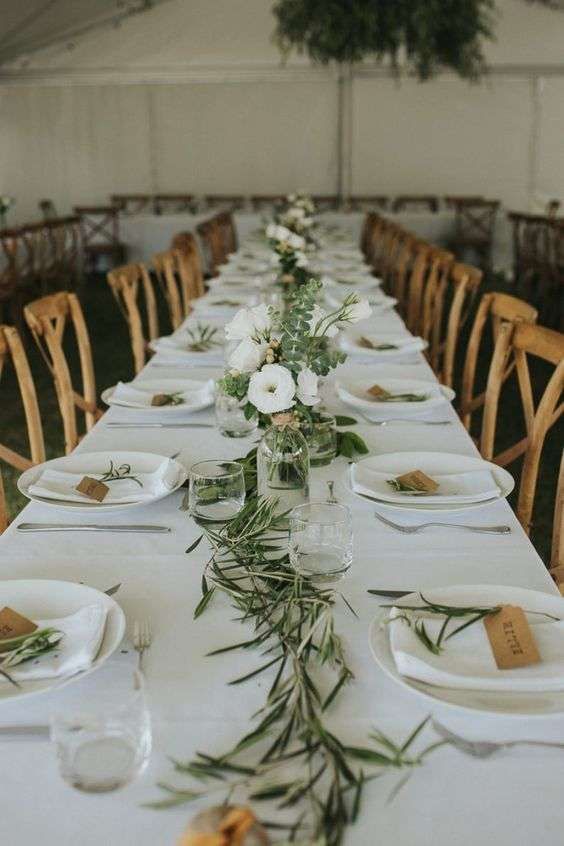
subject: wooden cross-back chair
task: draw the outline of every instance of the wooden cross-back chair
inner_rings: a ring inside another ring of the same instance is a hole
[[[114,264],[118,264],[126,260],[126,248],[119,238],[119,207],[111,206],[74,206],[74,212],[80,219],[80,227],[83,251],[86,265],[95,270],[99,258],[105,256]]]
[[[212,276],[217,276],[219,265],[223,264],[226,257],[224,249],[223,241],[217,219],[214,217],[197,225],[196,230],[201,242],[206,265],[208,273]]]
[[[409,243],[408,264],[404,272],[396,280],[394,296],[398,299],[398,310],[404,319],[410,331],[414,334],[419,334],[419,323],[421,308],[421,303],[425,280],[428,270],[430,253],[432,249],[431,245],[424,241],[415,238]]]
[[[224,211],[219,213],[216,217],[217,223],[222,240],[223,245],[223,249],[225,256],[235,252],[238,247],[238,241],[236,228],[234,218],[232,212],[228,211]]]
[[[564,452],[563,450],[560,468],[555,503],[552,542],[551,562],[550,571],[552,575],[559,587],[561,593],[564,594]]]
[[[30,457],[22,455],[6,445],[0,442],[0,459],[19,470],[23,471],[34,465],[45,461],[45,450],[42,426],[36,391],[27,356],[19,334],[15,327],[0,325],[0,378],[8,363],[11,362],[16,376],[23,406],[27,429]]]
[[[110,198],[112,206],[116,207],[121,214],[130,215],[138,214],[144,212],[151,213],[153,210],[153,203],[154,199],[152,194],[112,194]]]
[[[76,408],[84,412],[86,430],[89,431],[102,414],[96,403],[96,390],[91,346],[88,332],[81,306],[75,294],[63,291],[31,302],[24,309],[24,316],[42,356],[53,378],[63,424],[66,454],[70,453],[77,445],[80,439],[78,432]],[[63,345],[65,330],[68,322],[72,323],[79,354],[82,385],[82,394],[74,389],[71,375]]]
[[[436,285],[430,288],[424,308],[427,324],[424,330],[428,337],[429,345],[427,356],[434,371],[441,383],[449,387],[453,387],[455,360],[461,331],[469,315],[472,304],[477,296],[483,275],[482,271],[470,265],[455,262],[447,264],[447,272],[439,273],[436,278]]]
[[[170,320],[173,330],[177,329],[191,310],[190,304],[191,296],[187,274],[182,272],[180,266],[182,259],[181,253],[175,249],[153,255],[152,262],[156,277],[167,304]]]
[[[489,268],[491,263],[495,221],[500,202],[496,200],[489,200],[481,198],[450,198],[450,205],[455,209],[455,233],[450,245],[454,252],[459,254],[468,249],[473,250],[479,257],[484,267]]]
[[[0,534],[2,534],[7,527],[8,523],[8,517],[7,508],[2,478],[1,469],[0,472]]]
[[[193,211],[195,202],[192,194],[173,194],[156,194],[154,197],[154,211],[156,215],[167,214],[171,214]]]
[[[394,258],[394,262],[388,274],[387,281],[387,285],[389,292],[397,301],[397,309],[401,316],[405,317],[407,313],[407,299],[409,275],[418,250],[420,246],[420,242],[412,235],[404,230]]]
[[[374,230],[376,230],[380,227],[383,220],[376,212],[369,211],[365,214],[361,230],[359,246],[365,257],[367,257],[371,246],[372,239],[374,237]]]
[[[448,284],[448,278],[454,259],[453,254],[439,248],[433,247],[429,250],[427,271],[420,297],[415,304],[416,308],[415,312],[411,315],[414,326],[413,333],[417,329],[418,333],[427,341],[431,350],[433,345],[435,326],[435,321],[441,322],[443,313],[440,301],[440,292],[443,292]],[[427,355],[431,361],[431,351]]]
[[[439,204],[439,198],[435,195],[399,195],[394,200],[392,204],[392,212],[411,211],[428,211],[434,213],[438,212]]]
[[[378,208],[383,210],[388,208],[389,202],[389,197],[386,195],[354,195],[350,197],[348,204],[351,211],[364,211]]]
[[[521,475],[517,507],[517,516],[527,534],[530,528],[541,455],[547,433],[558,421],[564,411],[562,396],[564,389],[564,334],[532,323],[520,322],[516,324],[504,323],[500,326],[488,377],[484,407],[484,414],[480,444],[480,451],[485,459],[494,461],[501,466],[508,466],[524,454],[524,460]],[[511,446],[496,454],[495,441],[500,396],[508,359],[514,357],[515,366],[525,425],[525,436]],[[534,399],[529,366],[529,357],[537,358],[555,366],[551,376],[536,407]]]
[[[500,292],[491,292],[483,295],[476,313],[466,349],[459,406],[459,414],[466,429],[470,432],[473,412],[482,407],[485,400],[485,391],[474,395],[478,357],[486,329],[490,324],[495,347],[502,322],[514,324],[521,321],[536,324],[537,312],[533,306],[521,299]],[[507,361],[501,378],[504,383],[515,367],[515,360]]]
[[[376,217],[371,218],[369,229],[366,236],[365,243],[365,253],[366,261],[377,275],[381,274],[384,261],[384,253],[386,248],[386,244],[389,238],[389,234],[393,227],[387,219]]]
[[[127,324],[130,337],[135,374],[139,373],[145,364],[147,355],[150,351],[148,344],[159,336],[158,316],[156,299],[152,281],[146,267],[142,264],[132,263],[117,268],[107,273],[107,281],[118,306]],[[144,299],[144,310],[140,307],[141,291]],[[148,328],[145,334],[144,322]]]
[[[23,304],[22,299],[22,291],[18,284],[21,247],[21,241],[16,230],[1,230],[0,235],[0,319],[9,320],[16,325],[21,325]]]
[[[181,265],[189,274],[190,280],[191,300],[204,295],[205,291],[204,276],[201,254],[195,236],[189,232],[179,232],[173,238],[171,244],[171,249],[178,250],[183,254],[184,260]]]

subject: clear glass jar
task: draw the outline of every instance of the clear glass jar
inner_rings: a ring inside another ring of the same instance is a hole
[[[249,436],[257,429],[258,423],[258,414],[254,413],[248,420],[245,414],[246,399],[239,400],[227,394],[219,385],[216,385],[215,408],[216,421],[220,432],[223,436],[233,438],[240,438]]]
[[[301,426],[302,431],[306,439],[308,445],[310,460],[310,466],[315,467],[329,465],[337,455],[337,433],[335,417],[322,411],[313,421],[304,421]]]
[[[279,499],[277,511],[281,513],[309,501],[309,453],[306,439],[299,429],[289,425],[279,425],[273,424],[265,433],[257,449],[257,480],[258,492],[260,496]]]

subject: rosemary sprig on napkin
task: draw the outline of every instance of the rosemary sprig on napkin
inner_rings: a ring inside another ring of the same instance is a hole
[[[116,466],[112,460],[110,460],[110,466],[107,472],[99,478],[103,483],[115,481],[129,479],[137,483],[141,487],[143,487],[142,482],[135,476],[131,472],[131,465],[126,463]]]
[[[182,392],[178,392],[156,394],[152,397],[152,406],[177,406],[185,403]]]
[[[187,349],[193,352],[205,352],[220,344],[216,337],[219,328],[206,325],[198,324],[192,329],[187,329],[187,334],[190,339]]]
[[[48,627],[34,631],[30,634],[22,635],[2,642],[3,649],[10,643],[11,649],[3,652],[0,664],[0,674],[16,687],[21,687],[6,670],[14,666],[37,657],[56,648],[63,636],[63,632],[53,627]]]

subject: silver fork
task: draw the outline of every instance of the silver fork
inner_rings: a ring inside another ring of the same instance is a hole
[[[391,423],[401,422],[413,424],[436,426],[451,425],[451,420],[432,421],[407,418],[389,418],[385,420],[381,420],[377,421],[370,418],[361,411],[357,409],[356,410],[367,424],[376,426],[383,427]]]
[[[143,671],[143,661],[144,655],[152,643],[152,633],[149,620],[140,621],[136,620],[134,623],[133,636],[133,644],[135,649],[138,653],[138,671],[142,673]]]
[[[506,525],[482,526],[477,526],[464,524],[435,522],[430,522],[414,525],[408,525],[398,524],[390,520],[377,512],[374,513],[375,518],[386,525],[401,533],[408,534],[415,534],[429,527],[442,527],[456,529],[461,529],[478,533],[499,534],[507,534],[511,532],[511,528]]]
[[[472,757],[483,759],[488,758],[500,751],[518,746],[532,746],[564,749],[564,743],[553,742],[537,740],[526,740],[528,739],[502,742],[478,741],[471,741],[454,733],[433,719],[432,724],[436,732],[445,740],[460,751]]]

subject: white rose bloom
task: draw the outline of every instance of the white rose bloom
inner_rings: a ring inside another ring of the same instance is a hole
[[[334,323],[328,326],[327,320],[323,319],[327,317],[327,312],[316,304],[313,309],[312,316],[310,323],[310,330],[314,337],[326,336],[330,338],[336,336],[338,333],[338,327]]]
[[[276,224],[274,223],[270,223],[266,228],[266,234],[267,238],[272,239],[276,239],[276,233],[278,228]]]
[[[297,267],[302,268],[306,268],[309,262],[306,255],[300,251],[297,251],[295,255],[296,255],[296,263]]]
[[[268,305],[261,304],[252,308],[246,307],[238,311],[230,322],[225,325],[225,333],[227,340],[241,340],[247,338],[255,337],[269,331],[272,323]]]
[[[268,346],[267,342],[257,343],[248,337],[243,339],[230,356],[228,361],[229,367],[243,373],[254,373],[264,360],[266,352]]]
[[[318,376],[309,368],[305,368],[298,374],[297,381],[297,397],[304,405],[313,406],[319,403],[322,399],[317,395],[318,389]]]
[[[248,391],[248,399],[261,413],[272,414],[294,407],[295,383],[289,370],[278,364],[268,364],[263,366],[261,370],[253,374],[250,379]]]
[[[344,313],[344,318],[350,323],[356,323],[369,317],[372,313],[372,309],[367,299],[358,297],[357,301],[351,304],[346,306]]]
[[[302,237],[294,233],[288,232],[288,236],[283,240],[286,240],[291,247],[296,250],[302,250],[305,246],[305,239]]]

